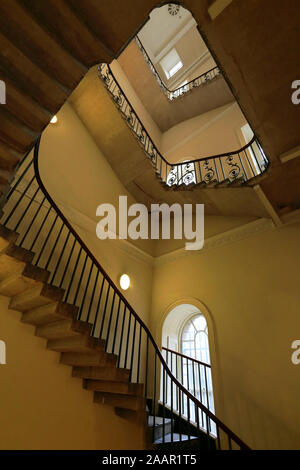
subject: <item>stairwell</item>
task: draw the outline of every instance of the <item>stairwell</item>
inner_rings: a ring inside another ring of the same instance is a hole
[[[122,34],[108,47],[93,27],[83,20],[71,1],[48,0],[47,5],[37,1],[20,1],[12,0],[8,3],[2,2],[0,8],[0,65],[1,77],[7,85],[7,106],[0,108],[1,125],[0,136],[0,187],[2,203],[6,202],[8,185],[12,182],[15,170],[26,151],[33,146],[42,131],[91,66],[100,62],[110,62],[111,58],[123,45],[130,35]],[[22,322],[35,326],[36,335],[46,340],[47,349],[59,353],[61,364],[72,366],[72,376],[83,379],[83,387],[93,392],[94,403],[103,403],[115,408],[117,413],[125,419],[137,419],[144,423],[146,435],[149,431],[154,439],[147,437],[147,446],[179,443],[190,446],[197,436],[194,429],[185,434],[179,432],[174,417],[161,416],[162,412],[157,410],[156,421],[147,409],[144,383],[130,382],[130,369],[118,367],[119,358],[117,354],[108,351],[104,340],[91,335],[93,328],[89,322],[79,320],[80,306],[65,302],[66,290],[48,283],[51,272],[33,263],[35,253],[19,245],[18,233],[1,225],[0,230],[0,293],[10,299],[10,308],[22,313]],[[222,197],[227,189],[219,189],[218,200],[211,194],[195,191],[193,195],[183,196],[183,201],[202,200],[212,213],[231,212],[234,205],[236,214],[242,213],[251,206],[250,213],[258,216],[265,215],[260,206],[246,198],[248,188],[236,188],[235,196],[224,202]],[[162,200],[173,199],[164,191],[159,192],[159,183],[149,176],[149,181],[144,184],[150,189],[153,184]],[[144,197],[136,182],[129,187],[140,198]],[[141,168],[147,167],[147,175],[153,170],[148,163],[142,162]],[[141,23],[144,16],[142,12],[136,23]],[[106,40],[112,32],[105,30]],[[132,22],[127,31],[135,30]],[[136,177],[140,177],[142,172],[138,170]],[[229,433],[230,438],[235,439],[235,435]]]
[[[123,184],[138,202],[142,202],[150,208],[151,203],[159,203],[166,202],[171,205],[175,202],[182,204],[187,203],[204,203],[206,214],[211,215],[246,216],[266,217],[267,213],[257,195],[251,186],[243,185],[239,178],[235,181],[226,181],[218,185],[215,181],[187,186],[183,185],[173,188],[166,185],[159,172],[159,168],[155,168],[153,164],[145,154],[144,146],[130,130],[126,119],[119,110],[118,104],[99,78],[96,67],[93,67],[87,74],[70,98],[71,104],[116,173]]]
[[[46,348],[60,354],[60,364],[72,367],[72,376],[81,379],[84,390],[93,392],[94,403],[100,403],[114,408],[119,417],[142,426],[144,437],[144,448],[182,448],[215,449],[233,445],[239,448],[248,448],[245,444],[201,403],[186,390],[170,372],[149,330],[108,276],[52,199],[42,182],[39,172],[39,140],[35,146],[33,155],[29,154],[22,162],[2,198],[2,212],[0,236],[0,294],[10,298],[9,308],[22,313],[21,321],[34,326],[36,336],[46,339]],[[196,417],[202,412],[206,414],[208,422],[215,422],[218,430],[212,435],[209,427],[201,428],[198,418],[195,423],[183,416],[180,406],[175,406],[172,397],[159,393],[161,381],[171,389],[179,387],[180,401],[185,400],[197,410]]]
[[[47,349],[60,353],[60,363],[72,367],[72,377],[82,379],[82,387],[93,392],[93,401],[114,407],[118,415],[126,419],[138,421],[145,426],[145,447],[169,450],[169,446],[178,450],[182,448],[188,449],[199,448],[199,443],[205,447],[203,443],[204,435],[200,438],[189,434],[174,432],[173,420],[158,416],[151,416],[147,410],[143,384],[130,383],[130,370],[117,368],[118,356],[105,352],[105,341],[91,336],[92,324],[78,320],[78,307],[63,301],[64,290],[47,284],[50,273],[32,264],[34,253],[24,249],[15,244],[20,235],[0,226],[0,294],[10,299],[9,308],[22,313],[21,322],[35,326],[35,335],[45,339]],[[211,439],[211,446],[215,445]]]

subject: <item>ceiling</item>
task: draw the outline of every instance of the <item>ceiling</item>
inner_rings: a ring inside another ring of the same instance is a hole
[[[171,15],[168,11],[168,4],[162,7],[154,9],[150,14],[150,19],[140,31],[138,35],[153,62],[156,63],[158,59],[167,52],[166,47],[175,40],[175,42],[192,27],[197,25],[190,12],[182,7],[176,15]]]

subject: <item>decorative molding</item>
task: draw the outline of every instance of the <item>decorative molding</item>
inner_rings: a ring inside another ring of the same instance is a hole
[[[77,209],[73,207],[71,207],[60,201],[58,201],[58,205],[63,209],[64,213],[69,220],[79,228],[90,233],[96,237],[96,230],[97,220],[94,220],[84,214]],[[130,240],[126,239],[118,239],[120,238],[112,239],[107,238],[106,242],[110,243],[114,243],[114,247],[124,252],[129,256],[139,261],[147,264],[152,266],[154,259],[154,257],[145,251],[133,244]]]
[[[154,266],[158,266],[164,264],[172,262],[180,258],[193,255],[200,255],[208,251],[208,250],[217,248],[243,240],[257,234],[269,231],[274,229],[275,225],[271,219],[261,218],[249,223],[206,239],[202,250],[197,251],[185,250],[185,248],[181,248],[155,258],[154,262]]]

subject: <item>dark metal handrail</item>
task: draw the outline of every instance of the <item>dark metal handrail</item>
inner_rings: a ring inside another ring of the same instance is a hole
[[[158,176],[167,186],[192,185],[200,184],[205,185],[231,184],[237,182],[244,183],[261,174],[266,170],[269,164],[268,160],[264,153],[256,136],[254,136],[248,144],[237,150],[216,155],[197,158],[180,163],[173,164],[167,161],[157,148],[141,120],[126,96],[108,64],[101,64],[98,68],[99,76],[106,88],[118,109],[141,146],[150,160]]]
[[[218,66],[215,66],[191,80],[185,84],[180,86],[173,90],[170,90],[165,84],[161,78],[148,54],[138,36],[135,37],[137,45],[150,69],[155,77],[165,96],[171,101],[184,95],[188,92],[202,85],[206,84],[217,77],[221,76],[221,72]]]
[[[201,361],[191,357],[170,349],[165,347],[162,347],[162,350],[166,351],[170,353],[186,359],[202,365],[206,367],[211,368],[211,365],[207,363],[205,363]]]
[[[162,347],[162,352],[164,356],[165,360],[171,371],[184,387],[192,393],[195,398],[201,402],[204,406],[214,413],[215,411],[214,404],[213,389],[212,374],[210,365],[186,355],[170,349],[168,348]],[[189,411],[183,402],[183,414],[188,417]],[[202,427],[206,427],[204,416],[201,413],[201,421]],[[215,432],[214,423],[209,422],[211,432]]]
[[[232,448],[233,444],[241,449],[250,449],[247,445],[181,384],[173,374],[164,359],[150,331],[126,299],[64,215],[52,198],[43,183],[39,170],[40,138],[34,146],[34,152],[29,153],[20,165],[2,203],[3,215],[0,223],[9,229],[19,233],[17,244],[34,253],[33,264],[50,272],[48,283],[64,290],[63,301],[78,307],[78,319],[92,324],[92,336],[105,340],[105,351],[118,356],[118,367],[130,369],[130,382],[144,384],[144,397],[152,399],[152,413],[154,417],[153,434],[157,417],[158,392],[160,380],[158,370],[162,371],[163,394],[162,399],[164,427],[166,413],[175,412],[182,418],[181,403],[194,411],[194,424],[188,414],[187,422],[192,425],[196,435],[205,432],[207,437],[207,446],[211,448],[212,438],[218,448]],[[174,406],[173,397],[174,388],[179,398],[179,410]],[[205,429],[201,429],[199,418],[200,413],[205,416],[206,424]],[[211,434],[212,422],[215,428],[215,435]]]

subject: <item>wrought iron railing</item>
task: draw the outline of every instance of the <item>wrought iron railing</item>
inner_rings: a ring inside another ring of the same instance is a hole
[[[250,142],[238,150],[218,155],[193,159],[184,162],[173,164],[168,162],[159,151],[153,141],[122,89],[108,64],[101,64],[98,69],[100,79],[101,79],[115,104],[152,164],[156,173],[164,184],[170,187],[177,187],[181,185],[211,185],[216,186],[221,184],[228,185],[235,183],[243,184],[255,177],[261,174],[267,169],[269,162],[263,151],[257,138],[254,135]]]
[[[160,76],[149,56],[147,52],[143,46],[137,35],[135,38],[138,47],[155,78],[168,100],[172,101],[185,95],[192,90],[201,86],[207,84],[213,80],[221,76],[221,72],[218,66],[215,66],[204,73],[184,84],[173,90],[168,89],[168,88],[163,81]]]
[[[163,347],[162,350],[163,356],[172,373],[180,382],[194,396],[213,413],[215,412],[214,406],[213,389],[211,369],[211,366],[208,364],[168,348]],[[181,405],[183,415],[187,418],[190,413],[192,420],[194,417],[194,409],[189,410],[184,400]],[[206,422],[205,417],[201,414],[200,419],[202,428],[206,430]],[[208,422],[210,428],[210,432],[215,433],[215,428],[214,423],[210,420]],[[177,397],[176,406],[179,407],[179,401]],[[167,394],[167,400],[170,400],[170,394]]]
[[[34,253],[33,264],[50,272],[48,283],[64,290],[63,301],[78,307],[78,319],[92,324],[92,336],[105,340],[105,350],[118,357],[117,367],[129,369],[131,383],[142,384],[143,394],[152,404],[153,437],[158,411],[162,417],[164,430],[167,418],[178,427],[177,431],[181,438],[188,423],[189,427],[189,440],[192,434],[203,438],[194,440],[200,448],[237,449],[249,449],[247,445],[223,423],[202,403],[188,390],[184,387],[171,371],[164,359],[150,331],[113,282],[45,188],[39,172],[40,138],[35,145],[34,151],[29,153],[19,166],[2,201],[3,214],[0,223],[11,230],[20,233],[16,244]],[[193,414],[184,415],[181,408],[175,406],[175,398],[189,409],[194,409]],[[160,379],[162,383],[163,394],[159,402]],[[175,440],[174,428],[172,425],[170,441]],[[201,426],[201,415],[206,422],[206,427]],[[211,427],[209,423],[213,423],[215,432],[211,433]],[[163,431],[161,442],[165,442],[165,435]],[[166,387],[170,388],[167,396]],[[204,435],[207,442],[203,442]]]

